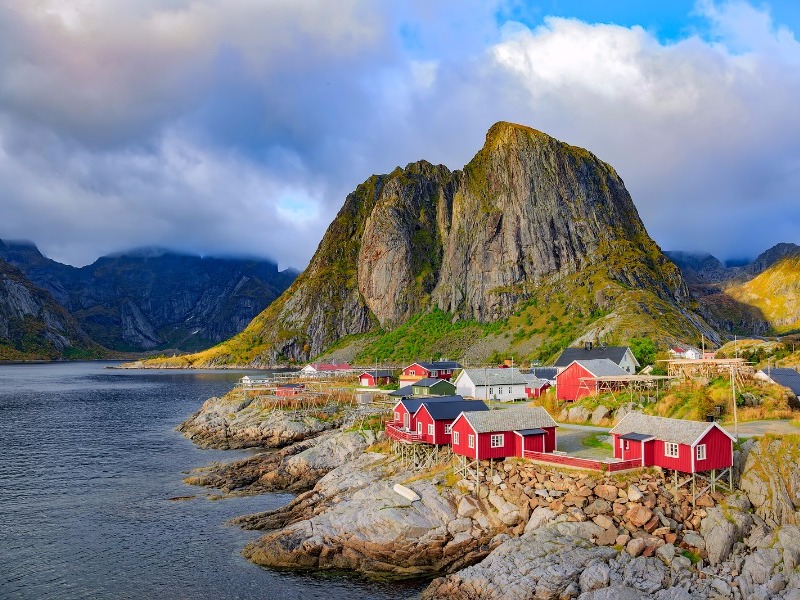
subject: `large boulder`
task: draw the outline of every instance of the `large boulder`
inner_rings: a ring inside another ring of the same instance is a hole
[[[796,507],[800,506],[800,435],[787,435],[780,438],[765,436],[752,445],[745,460],[740,481],[740,488],[748,497],[756,512],[769,526],[775,528],[785,524],[800,525],[800,513]]]
[[[591,414],[591,420],[592,424],[597,425],[601,423],[603,419],[607,418],[611,414],[608,408],[600,404]]]
[[[588,421],[590,417],[590,414],[588,410],[582,406],[575,406],[570,408],[568,412],[568,420],[571,422],[578,422],[582,423]]]
[[[712,507],[707,510],[707,516],[702,519],[700,531],[704,539],[709,562],[713,565],[717,565],[728,558],[735,542],[738,540],[737,529],[734,523],[728,520],[720,507]]]
[[[506,541],[481,562],[454,574],[434,580],[423,593],[422,599],[457,598],[505,599],[510,598],[529,598],[556,599],[560,597],[576,597],[580,592],[581,576],[590,566],[606,562],[618,554],[613,548],[596,546],[585,538],[597,527],[590,523],[557,523]],[[602,567],[594,567],[597,571],[591,580],[584,578],[585,585],[597,585],[603,581]]]

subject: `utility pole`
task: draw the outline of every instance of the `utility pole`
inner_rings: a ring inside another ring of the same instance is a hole
[[[734,424],[736,441],[739,441],[738,427],[737,406],[735,390],[735,386],[734,365],[731,365],[730,369],[731,375],[731,383],[733,404]]]

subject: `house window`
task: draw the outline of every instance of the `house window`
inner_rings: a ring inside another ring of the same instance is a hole
[[[703,444],[702,445],[698,445],[696,448],[696,460],[705,460],[706,458],[706,446],[707,445]]]
[[[417,423],[417,431],[418,435],[422,435],[422,423]]]
[[[400,420],[400,413],[396,411],[394,413],[394,418],[395,422],[399,422]]]
[[[493,387],[490,387],[489,390],[489,394],[492,395],[493,395],[494,391],[493,393]]]
[[[460,432],[456,431],[452,433],[453,437],[453,444],[459,444],[459,433]]]
[[[475,437],[473,434],[469,434],[468,437],[468,447],[472,449],[476,448],[475,447]]]
[[[504,434],[492,434],[490,440],[490,448],[499,448],[504,446]]]
[[[416,374],[414,369],[409,369],[408,372],[409,375],[414,375]]]
[[[624,448],[626,451],[629,450],[629,441],[627,440],[625,440],[625,443]]]
[[[434,425],[432,424],[428,424],[428,435],[430,436],[434,435]]]
[[[444,433],[447,435],[451,434],[452,430],[452,425],[445,425],[444,429]]]
[[[677,443],[673,443],[667,442],[665,445],[665,456],[674,458],[678,458],[679,454],[679,447]]]

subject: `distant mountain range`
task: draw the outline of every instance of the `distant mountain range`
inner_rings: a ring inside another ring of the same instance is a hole
[[[698,311],[720,331],[731,334],[750,335],[785,334],[800,331],[800,246],[790,243],[781,243],[769,249],[748,264],[726,267],[715,257],[709,254],[682,252],[666,252],[667,256],[681,269],[693,296],[698,301]]]
[[[290,285],[297,275],[295,271],[279,271],[275,262],[255,259],[208,258],[178,253],[162,249],[144,249],[102,257],[90,265],[78,268],[56,262],[42,255],[32,242],[0,242],[0,259],[18,269],[17,280],[23,276],[33,285],[43,290],[73,318],[79,330],[94,343],[114,351],[135,352],[159,350],[196,351],[228,338],[240,331]]]

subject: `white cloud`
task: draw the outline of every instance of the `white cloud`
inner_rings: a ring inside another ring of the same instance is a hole
[[[160,245],[199,251],[266,255],[302,268],[348,192],[369,176],[422,158],[460,169],[479,148],[487,128],[497,120],[519,121],[591,150],[621,173],[650,232],[664,248],[701,249],[729,256],[754,254],[779,241],[796,241],[800,225],[800,125],[795,106],[800,93],[800,49],[792,31],[774,24],[767,11],[742,2],[697,5],[711,33],[664,44],[643,28],[588,24],[574,19],[549,18],[533,29],[517,23],[497,24],[495,10],[508,2],[453,1],[380,4],[366,1],[256,0],[40,0],[0,5],[0,237],[29,237],[55,256],[80,263],[129,246]]]

